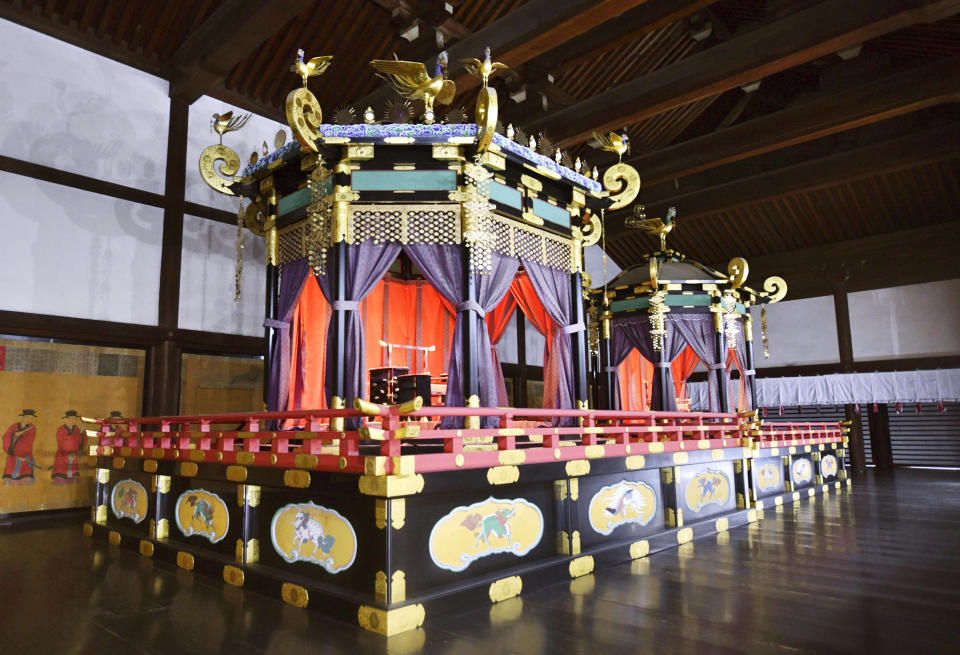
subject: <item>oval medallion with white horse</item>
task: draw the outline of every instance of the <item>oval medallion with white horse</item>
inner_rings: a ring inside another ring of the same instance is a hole
[[[177,526],[184,536],[202,536],[212,543],[217,543],[225,537],[229,528],[229,517],[227,505],[218,495],[203,489],[190,489],[179,496],[177,500],[174,513]]]
[[[592,497],[589,507],[589,518],[591,526],[595,531],[603,535],[609,535],[618,527],[625,524],[638,524],[643,527],[650,522],[656,513],[657,503],[655,491],[647,484],[641,481],[629,481],[623,480],[612,485],[604,486]]]
[[[276,552],[287,562],[306,562],[319,565],[330,573],[337,573],[348,568],[353,564],[357,551],[357,536],[349,521],[335,510],[309,502],[284,506],[275,513],[271,525],[271,539]]]
[[[111,491],[110,504],[112,511],[117,518],[127,518],[137,523],[142,522],[147,514],[149,501],[147,491],[138,481],[131,479],[125,479],[116,483]]]
[[[435,524],[429,537],[429,552],[434,563],[441,568],[457,572],[464,570],[473,562],[481,558],[500,553],[508,553],[517,556],[525,555],[538,545],[542,537],[544,524],[542,513],[537,506],[523,499],[496,499],[491,497],[484,501],[455,508]]]

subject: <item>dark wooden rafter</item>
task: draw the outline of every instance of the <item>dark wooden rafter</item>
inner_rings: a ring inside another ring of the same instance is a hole
[[[839,153],[772,170],[756,175],[747,175],[735,181],[658,200],[648,204],[647,214],[651,216],[661,215],[670,206],[682,207],[682,215],[685,221],[748,205],[802,191],[808,191],[854,181],[934,161],[960,156],[956,145],[960,136],[960,124],[952,124],[885,140]]]
[[[201,96],[215,83],[224,79],[235,66],[288,22],[313,4],[313,0],[273,0],[269,3],[258,0],[227,0],[206,21],[189,36],[173,55],[172,64],[178,72],[171,84],[171,96],[182,97],[191,103]]]
[[[809,99],[802,104],[660,150],[628,159],[629,163],[639,170],[646,184],[654,184],[782,148],[880,121],[938,104],[960,101],[960,59],[952,58],[907,70],[840,91]]]
[[[643,0],[531,0],[515,10],[458,42],[447,49],[449,60],[448,75],[456,81],[458,93],[474,88],[480,83],[479,78],[466,74],[460,58],[481,58],[485,47],[489,46],[496,61],[515,67],[618,16],[643,2]],[[356,101],[357,106],[377,105],[390,96],[389,90],[381,88]],[[431,69],[434,62],[430,59],[424,63]]]
[[[565,147],[587,140],[593,132],[618,129],[625,124],[634,123],[677,106],[748,83],[916,23],[934,21],[960,11],[960,0],[875,0],[871,2],[856,0],[829,0],[758,28],[743,35],[599,94],[574,105],[550,112],[530,122],[528,131],[546,129],[557,136],[558,145]]]

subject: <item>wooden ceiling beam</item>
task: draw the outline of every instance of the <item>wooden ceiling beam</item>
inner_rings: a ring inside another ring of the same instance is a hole
[[[261,0],[227,0],[185,40],[173,55],[173,65],[178,73],[171,81],[171,96],[193,102],[218,82],[226,78],[232,69],[258,47],[266,41],[288,22],[313,4],[313,0],[273,0],[268,3]]]
[[[559,75],[583,63],[596,59],[603,54],[629,42],[635,41],[660,28],[685,18],[717,2],[717,0],[688,0],[682,3],[675,0],[646,0],[648,1],[574,39],[566,42],[528,61],[526,66]]]
[[[527,124],[528,131],[547,130],[557,135],[559,145],[566,147],[589,139],[593,131],[604,132],[645,119],[672,108],[760,79],[865,41],[920,22],[931,22],[960,12],[960,0],[829,0],[760,27],[728,41],[596,95],[584,101],[541,116]]]
[[[885,139],[879,142],[754,175],[745,175],[735,181],[661,199],[647,204],[647,216],[661,216],[670,205],[678,207],[681,220],[688,221],[720,212],[782,197],[789,194],[830,187],[931,162],[960,156],[957,144],[960,140],[960,121],[922,131]]]
[[[454,44],[447,50],[449,57],[449,77],[455,80],[458,92],[464,92],[480,84],[479,78],[467,74],[459,59],[481,57],[486,46],[490,47],[494,60],[516,67],[564,42],[575,38],[641,4],[646,0],[531,0],[515,10]],[[392,93],[384,87],[351,103],[360,107],[381,105]],[[433,58],[424,62],[432,72]]]
[[[914,68],[841,91],[812,98],[801,104],[731,127],[650,153],[626,160],[639,171],[645,184],[655,184],[783,148],[870,124],[939,104],[960,101],[960,58],[953,58]]]

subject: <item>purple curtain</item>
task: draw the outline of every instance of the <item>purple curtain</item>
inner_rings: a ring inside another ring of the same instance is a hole
[[[281,270],[278,309],[278,319],[265,319],[264,327],[271,327],[277,330],[277,336],[272,347],[271,352],[267,406],[268,411],[281,411],[286,410],[289,382],[289,374],[292,357],[291,347],[290,323],[298,299],[310,272],[308,262],[306,258],[286,263]]]
[[[571,299],[571,278],[569,273],[546,266],[536,261],[523,259],[522,262],[537,296],[556,328],[553,332],[553,342],[548,353],[553,363],[552,370],[556,370],[556,378],[544,381],[544,398],[553,397],[555,401],[554,408],[573,409],[575,405],[574,374],[572,353],[571,334],[586,328],[583,324],[572,324],[573,314]],[[555,394],[547,393],[548,384],[556,390]],[[561,422],[561,424],[573,423],[573,419]],[[544,366],[545,372],[549,368],[545,361]]]
[[[754,382],[755,372],[747,369],[746,349],[747,345],[745,334],[746,327],[742,318],[738,326],[736,344],[736,348],[734,351],[738,366],[742,372],[743,380],[742,388],[745,395],[745,401],[747,410],[754,410],[752,396],[750,392],[751,386]]]
[[[708,368],[708,384],[709,412],[720,412],[719,392],[715,376],[718,360],[715,344],[715,330],[713,314],[668,315],[667,321],[675,326],[697,356]]]
[[[654,364],[654,374],[652,384],[652,396],[651,409],[662,411],[677,411],[677,406],[670,364],[683,350],[686,344],[670,320],[665,320],[664,352],[666,361],[662,367],[660,363],[660,357],[653,349],[649,316],[638,316],[640,317],[615,321],[614,328],[619,328],[631,343],[640,351],[643,356]],[[660,382],[666,375],[667,395],[667,407],[661,407],[659,390],[664,382]]]
[[[618,410],[622,408],[619,378],[617,369],[630,354],[635,347],[623,330],[611,325],[610,364],[613,375],[613,405],[612,409]]]
[[[335,290],[331,288],[334,260],[333,252],[328,254],[326,275],[317,276],[321,290],[334,311],[341,309],[346,310],[345,340],[342,359],[331,349],[335,336],[332,329],[327,331],[324,391],[328,401],[334,394],[334,382],[336,367],[343,367],[345,372],[344,403],[350,408],[355,397],[366,397],[366,379],[365,344],[363,328],[359,313],[359,304],[384,276],[399,254],[400,244],[378,244],[371,241],[344,245],[345,260],[345,301],[340,305],[334,300]],[[359,424],[359,419],[351,419],[346,422],[349,430]]]
[[[496,406],[498,395],[498,379],[502,381],[502,370],[494,365],[489,336],[483,317],[500,303],[508,291],[519,266],[518,260],[503,256],[496,252],[491,253],[491,273],[487,275],[475,275],[477,298],[476,307],[465,301],[464,290],[463,246],[442,244],[406,244],[404,250],[429,282],[457,311],[448,370],[447,406],[464,406],[462,378],[463,362],[462,351],[464,320],[475,320],[478,337],[477,349],[480,406]],[[462,427],[462,420],[447,416],[440,425],[445,428]],[[498,427],[499,419],[491,417],[481,421],[482,427]]]

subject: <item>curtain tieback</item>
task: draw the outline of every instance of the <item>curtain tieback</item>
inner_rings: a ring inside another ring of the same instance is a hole
[[[470,300],[461,302],[456,305],[457,312],[473,311],[477,313],[480,318],[484,317],[486,313],[482,306],[475,302]]]
[[[568,334],[572,334],[580,332],[586,330],[585,326],[583,322],[577,322],[579,323],[564,326],[562,329],[562,332]]]
[[[756,370],[754,369],[749,369],[745,371],[744,370],[744,375],[749,376],[755,376],[756,374]]]
[[[605,368],[605,372],[610,373],[614,373],[618,371],[618,367],[608,366],[606,367]]]
[[[708,368],[711,370],[717,370],[721,369],[725,370],[726,368],[726,364],[724,363],[711,363],[713,364],[709,364]]]
[[[658,362],[654,365],[659,368],[664,368],[668,369],[672,366],[670,362]]]
[[[337,300],[332,303],[332,309],[336,311],[338,310],[343,311],[359,311],[360,305],[360,301]]]
[[[284,330],[289,329],[291,322],[268,318],[263,321],[263,327]]]

